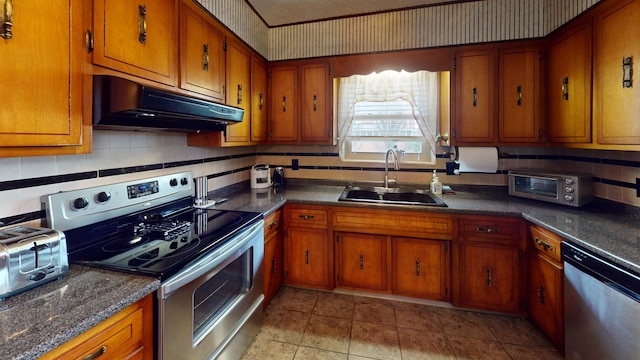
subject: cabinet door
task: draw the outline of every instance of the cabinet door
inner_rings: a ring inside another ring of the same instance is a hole
[[[264,286],[265,300],[263,304],[263,308],[267,306],[280,289],[282,282],[282,272],[283,248],[282,231],[276,230],[265,240],[264,249]]]
[[[269,125],[269,141],[274,142],[295,142],[298,138],[297,113],[296,95],[298,94],[297,85],[297,66],[284,66],[282,67],[273,67],[270,71],[270,80]]]
[[[251,59],[251,142],[264,142],[268,140],[267,107],[267,63],[257,56],[252,56]]]
[[[181,9],[182,13],[181,34],[181,70],[180,87],[185,89],[209,96],[219,101],[224,101],[225,72],[224,33],[218,29],[199,14],[183,2]]]
[[[559,36],[552,39],[548,48],[546,99],[548,135],[548,141],[562,143],[591,143],[591,28],[588,22],[582,22],[565,31],[561,32]]]
[[[337,259],[336,263],[337,279],[337,286],[362,290],[383,291],[387,291],[387,245],[386,236],[351,233],[339,233],[337,236]]]
[[[543,127],[541,106],[541,97],[540,50],[536,48],[527,48],[525,49],[516,49],[500,50],[499,58],[499,142],[504,143],[535,143],[543,141]]]
[[[322,288],[330,288],[329,271],[329,257],[327,229],[319,229],[296,227],[288,227],[285,236],[285,282],[294,285],[301,285]]]
[[[394,294],[423,298],[441,301],[448,300],[448,282],[447,269],[449,268],[448,241],[404,238],[392,238],[392,289]]]
[[[453,131],[454,140],[456,144],[469,143],[493,143],[495,139],[495,127],[494,94],[495,58],[493,50],[485,51],[471,51],[458,54],[456,62],[456,110],[455,123]]]
[[[95,64],[151,80],[174,86],[176,85],[178,28],[177,23],[177,0],[147,0],[143,2],[138,2],[126,0],[95,0],[94,5],[94,23],[95,47],[93,60]]]
[[[301,141],[311,143],[325,143],[330,144],[332,141],[332,131],[331,88],[329,76],[329,68],[328,64],[314,64],[300,66],[300,70],[302,85],[300,102],[301,110]]]
[[[226,126],[226,142],[231,143],[246,143],[250,142],[250,136],[251,126],[250,122],[251,116],[251,104],[250,71],[251,67],[249,50],[239,43],[228,38],[227,43],[226,59],[227,67],[227,89],[226,104],[244,109],[244,116],[242,122]]]
[[[75,151],[82,144],[83,130],[82,114],[83,94],[82,66],[84,59],[83,47],[84,35],[82,20],[83,1],[68,0],[64,1],[13,1],[11,38],[6,38],[0,41],[0,53],[2,57],[2,71],[0,71],[0,81],[3,85],[2,100],[0,107],[0,156],[38,155],[41,149],[56,154],[56,149],[32,148],[27,147],[59,146],[68,148],[59,152]],[[85,153],[90,151],[90,144],[86,144]],[[26,147],[18,149],[8,147]],[[5,32],[4,26],[0,31]]]
[[[639,72],[637,68],[640,58],[640,1],[617,1],[616,3],[595,17],[594,47],[594,118],[596,126],[597,140],[599,144],[640,144],[640,122],[637,117],[640,112],[640,82],[636,81]],[[629,81],[625,83],[623,79],[626,70]],[[630,62],[628,66],[621,64],[625,61]]]
[[[519,249],[514,247],[497,245],[492,243],[474,242],[460,242],[460,275],[460,302],[463,306],[481,309],[508,312],[515,312],[519,311],[520,300],[519,295]]]
[[[563,307],[563,271],[561,265],[555,263],[536,251],[532,251],[529,256],[528,286],[527,293],[528,313],[530,318],[551,341],[554,345],[563,350],[564,346]]]

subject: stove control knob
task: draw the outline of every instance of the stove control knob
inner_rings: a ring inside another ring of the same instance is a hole
[[[86,208],[89,204],[89,202],[87,198],[78,198],[74,200],[72,204],[72,208],[75,210],[81,210]]]
[[[184,178],[182,178],[180,183],[182,184],[180,185],[186,186],[184,185],[188,185],[189,182],[187,178],[185,176]]]
[[[111,199],[111,194],[108,192],[103,191],[103,192],[98,193],[96,198],[98,203],[105,203]]]
[[[170,181],[170,186],[173,187],[177,186],[178,184],[178,183],[177,179],[173,178]]]

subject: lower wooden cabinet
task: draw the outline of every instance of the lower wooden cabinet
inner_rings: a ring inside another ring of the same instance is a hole
[[[388,288],[387,273],[387,237],[383,235],[378,235],[351,233],[336,233],[336,286],[341,287],[369,291],[386,292]]]
[[[442,301],[449,301],[449,270],[450,266],[449,241],[441,240],[420,239],[393,237],[391,241],[392,247],[392,292],[398,295]]]
[[[281,209],[276,211],[265,217],[264,239],[265,237],[264,248],[264,291],[265,299],[263,303],[263,308],[266,308],[278,292],[283,282],[283,241],[281,219]]]
[[[533,225],[529,227],[531,238],[531,244],[533,248],[528,257],[527,286],[527,309],[529,318],[550,340],[560,351],[564,352],[564,326],[563,267],[560,255],[560,244],[562,239],[542,228]]]
[[[40,360],[57,359],[96,359],[100,358],[111,359],[130,359],[149,360],[154,358],[153,337],[153,294],[151,294],[80,335],[43,356]]]

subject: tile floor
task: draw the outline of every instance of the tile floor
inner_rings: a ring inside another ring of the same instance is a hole
[[[266,310],[262,329],[241,360],[307,360],[312,359],[332,360],[342,359],[355,360],[378,359],[435,359],[442,360],[465,359],[532,359],[539,360],[564,358],[527,320],[521,318],[489,314],[444,307],[424,305],[359,296],[294,288],[284,286]]]

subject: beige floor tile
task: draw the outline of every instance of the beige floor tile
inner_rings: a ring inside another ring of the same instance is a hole
[[[398,328],[406,328],[420,330],[424,330],[432,332],[439,332],[443,331],[443,327],[437,315],[437,312],[435,307],[416,304],[404,304],[399,306],[395,305],[395,310],[396,320]]]
[[[326,350],[343,353],[347,353],[349,349],[349,344],[351,332],[351,320],[317,315],[312,315],[303,335],[300,345]]]
[[[291,344],[260,338],[256,338],[242,356],[240,360],[263,360],[267,359],[272,360],[292,360],[296,353],[298,346]]]
[[[481,314],[480,316],[484,322],[492,331],[498,341],[504,344],[510,344],[527,346],[532,347],[540,347],[550,349],[554,348],[548,340],[529,322],[523,318],[485,314]]]
[[[352,327],[351,338],[349,350],[349,354],[384,360],[395,360],[401,358],[398,335],[397,329],[393,326],[364,322],[354,321]]]
[[[268,308],[260,331],[257,336],[260,338],[285,342],[292,344],[299,344],[309,320],[311,314],[273,307],[275,308]]]
[[[454,336],[448,336],[449,341],[458,360],[510,360],[510,357],[499,342],[495,341]]]
[[[395,307],[391,302],[371,301],[367,302],[357,302],[355,305],[353,320],[386,325],[396,326]]]
[[[313,314],[337,317],[347,319],[352,319],[353,317],[355,302],[354,296],[341,294],[327,293],[319,297],[313,310]]]
[[[332,352],[330,351],[300,346],[293,360],[347,360],[347,354],[345,353]],[[266,358],[261,360],[267,360]]]
[[[485,324],[479,314],[471,311],[453,309],[437,308],[437,314],[439,319],[443,326],[443,329],[446,334],[450,335],[495,341],[496,340],[490,329]]]
[[[513,360],[560,360],[564,359],[563,355],[555,349],[543,349],[535,347],[529,347],[516,345],[506,344],[502,344],[506,352],[510,355]]]
[[[456,357],[445,333],[428,332],[412,329],[398,328],[402,360],[455,360]]]
[[[282,287],[276,296],[272,301],[270,305],[274,307],[304,312],[311,313],[319,297],[323,293],[316,291],[296,288],[288,287]]]

